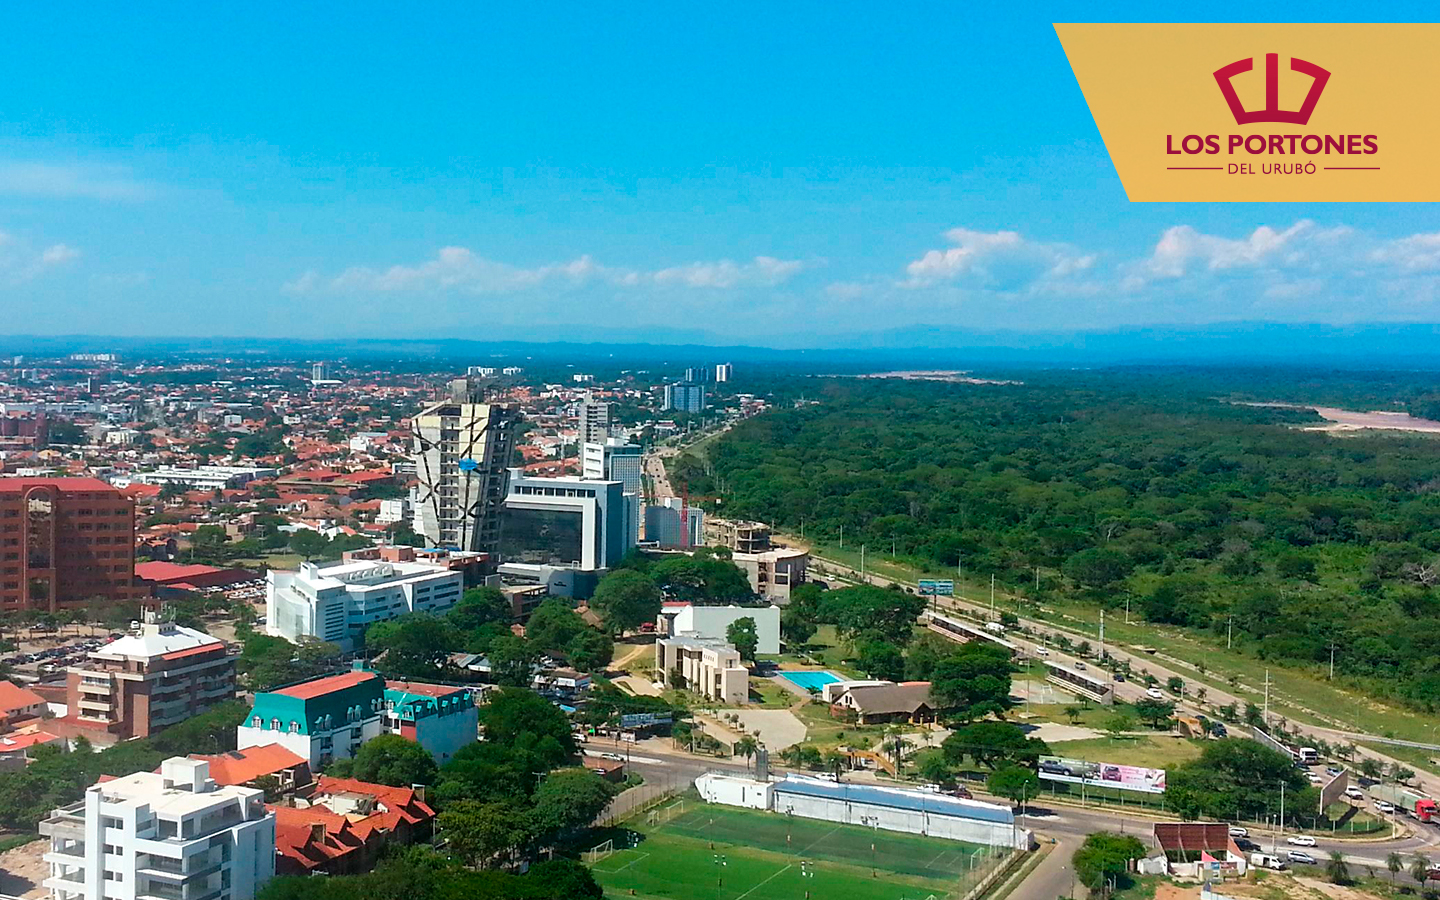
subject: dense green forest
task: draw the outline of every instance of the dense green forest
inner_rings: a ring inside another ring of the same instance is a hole
[[[1234,401],[1280,400],[1429,413],[1437,379],[1420,373],[1333,375],[1279,371],[1115,370],[1027,372],[1021,385],[971,385],[890,380],[808,379],[776,385],[776,397],[805,399],[740,424],[710,447],[705,461],[685,456],[675,466],[693,496],[719,496],[725,516],[762,520],[818,540],[868,546],[933,568],[957,566],[1033,594],[1035,567],[1043,574],[1037,599],[1063,595],[1117,608],[1129,599],[1151,620],[1223,633],[1232,616],[1236,638],[1259,656],[1327,664],[1334,645],[1337,671],[1375,692],[1430,709],[1440,707],[1440,593],[1440,437],[1394,432],[1326,434],[1297,427],[1322,421],[1310,410],[1249,406]]]

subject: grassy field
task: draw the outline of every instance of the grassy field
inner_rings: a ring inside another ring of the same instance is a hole
[[[262,565],[271,569],[284,570],[297,570],[305,558],[299,554],[289,553],[278,553],[276,554],[268,554],[262,557],[236,560],[231,563],[234,567],[255,569]]]
[[[995,861],[982,846],[786,816],[768,812],[704,804],[691,795],[671,821],[650,826],[641,816],[626,829],[615,829],[614,853],[592,863],[592,870],[610,897],[634,896],[686,900],[787,900],[840,897],[850,900],[923,900],[958,895]]]
[[[1203,746],[1202,742],[1168,735],[1159,734],[1151,736],[1103,737],[1085,740],[1059,742],[1051,745],[1051,751],[1057,755],[1084,760],[1152,768],[1170,769],[1199,756]]]

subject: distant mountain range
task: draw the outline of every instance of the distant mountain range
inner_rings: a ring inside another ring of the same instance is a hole
[[[637,364],[747,362],[812,366],[843,363],[846,369],[869,365],[958,366],[978,363],[1031,366],[1083,366],[1166,363],[1333,364],[1354,367],[1440,369],[1440,325],[1378,324],[1339,326],[1314,324],[1228,323],[1222,325],[1139,327],[1091,331],[978,330],[934,325],[828,336],[800,334],[784,335],[784,346],[744,345],[705,332],[685,330],[584,329],[601,340],[585,343],[546,341],[562,329],[548,328],[488,341],[452,337],[438,338],[304,340],[253,338],[57,336],[0,336],[0,355],[56,356],[76,352],[114,352],[125,354],[261,355],[282,358],[404,358],[470,361],[527,358],[546,361],[625,360]]]

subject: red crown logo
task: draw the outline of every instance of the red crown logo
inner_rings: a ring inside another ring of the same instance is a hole
[[[1296,57],[1291,58],[1290,70],[1311,76],[1313,81],[1299,111],[1279,110],[1279,72],[1278,53],[1267,53],[1265,57],[1266,77],[1265,109],[1253,112],[1245,111],[1230,80],[1235,76],[1253,70],[1254,58],[1242,59],[1216,70],[1213,74],[1237,124],[1244,125],[1259,122],[1274,122],[1307,125],[1331,74],[1328,70]]]

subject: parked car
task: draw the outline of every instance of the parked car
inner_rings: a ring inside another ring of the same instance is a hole
[[[1230,826],[1228,830],[1229,835],[1233,837],[1248,837],[1249,835],[1247,828],[1236,826]]]
[[[1330,777],[1338,777],[1343,770],[1339,767],[1329,766],[1325,770]]]
[[[1316,839],[1308,835],[1291,835],[1286,838],[1286,843],[1294,846],[1311,847],[1316,846]]]
[[[1037,657],[1050,657],[1050,652],[1047,648],[1041,647],[1037,647],[1034,652]]]
[[[1117,682],[1125,682],[1126,679],[1123,673],[1117,672],[1114,675],[1114,680]]]
[[[1309,782],[1313,784],[1320,785],[1325,782],[1325,778],[1317,773],[1310,772],[1306,774]]]
[[[1299,863],[1312,865],[1316,864],[1316,859],[1311,855],[1302,851],[1294,850],[1289,850],[1286,855],[1287,860],[1294,863]]]
[[[1086,670],[1086,665],[1082,662],[1077,660],[1074,664],[1074,668],[1078,670]]]
[[[1344,794],[1347,798],[1354,800],[1361,800],[1365,799],[1365,794],[1359,787],[1351,785],[1345,789]]]
[[[1162,700],[1165,698],[1163,692],[1159,689],[1155,687],[1148,687],[1145,693],[1147,697],[1153,700]]]

